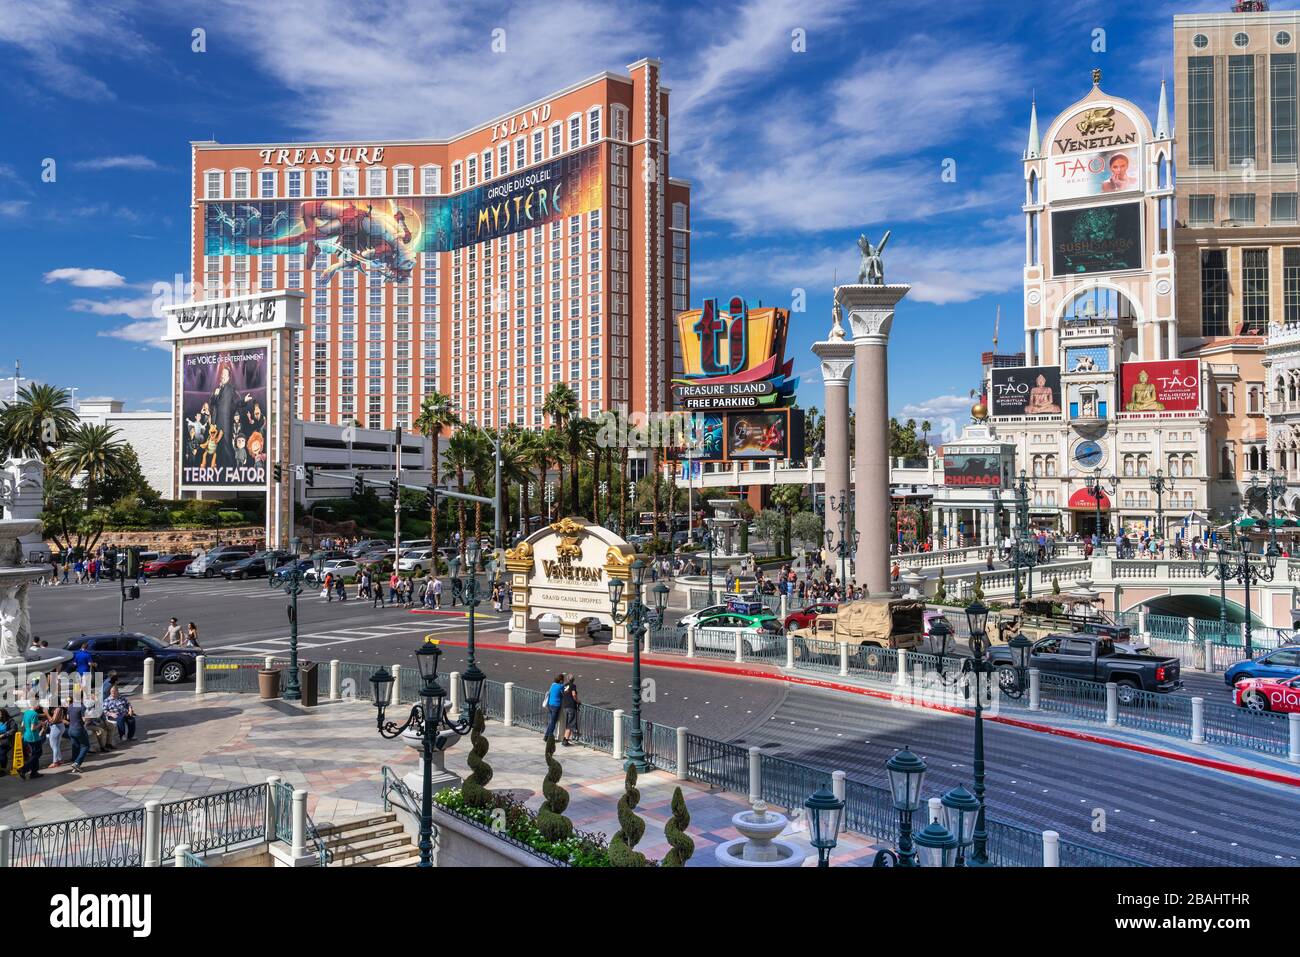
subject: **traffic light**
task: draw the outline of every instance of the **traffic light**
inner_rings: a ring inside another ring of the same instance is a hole
[[[427,500],[426,498],[426,506],[431,512],[437,508],[437,488],[435,484],[431,484],[426,487]]]
[[[390,493],[394,501],[397,501],[400,493],[400,483],[396,478],[388,482]]]
[[[282,465],[278,462],[273,465],[273,476],[274,480],[278,485],[282,480]]]
[[[125,574],[128,580],[132,580],[137,579],[139,572],[139,547],[132,546],[127,549],[126,556],[126,569]]]
[[[354,482],[352,494],[353,498],[359,499],[363,497],[365,489],[364,477],[358,473],[354,478]]]
[[[307,487],[310,488],[314,486],[314,467],[308,464],[305,468],[305,479]]]

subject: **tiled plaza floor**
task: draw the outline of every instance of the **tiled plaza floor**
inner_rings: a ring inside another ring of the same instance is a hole
[[[355,702],[324,703],[314,710],[296,710],[246,694],[209,694],[198,700],[191,692],[176,691],[132,700],[139,717],[136,741],[106,755],[91,754],[79,776],[64,767],[44,770],[39,781],[0,778],[0,823],[16,827],[136,808],[147,800],[174,801],[261,782],[272,774],[309,793],[308,810],[318,825],[380,810],[381,766],[387,765],[400,775],[419,770],[416,752],[400,742],[384,740],[375,732],[373,707]],[[712,866],[716,844],[737,837],[730,816],[749,807],[745,797],[678,780],[670,773],[654,772],[641,776],[639,813],[648,826],[638,850],[657,859],[670,849],[662,835],[674,788],[681,785],[692,820],[688,831],[697,845],[691,865]],[[566,815],[581,829],[611,835],[618,829],[616,806],[623,789],[622,766],[612,756],[580,747],[556,748],[571,801]],[[510,790],[534,808],[542,802],[540,787],[546,771],[541,737],[535,732],[490,722],[487,731],[493,790]],[[845,834],[833,857],[835,865],[868,864],[877,847],[858,835]],[[463,777],[469,745],[468,737],[449,750],[446,767]],[[783,838],[808,850],[805,833],[793,829]]]

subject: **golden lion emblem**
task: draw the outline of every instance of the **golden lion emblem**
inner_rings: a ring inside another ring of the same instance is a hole
[[[526,541],[522,541],[514,548],[507,549],[505,553],[505,557],[507,561],[518,561],[531,560],[533,556],[533,549],[531,544]]]
[[[1086,136],[1098,133],[1113,131],[1115,126],[1114,113],[1114,107],[1100,107],[1087,110],[1075,125],[1080,134]]]

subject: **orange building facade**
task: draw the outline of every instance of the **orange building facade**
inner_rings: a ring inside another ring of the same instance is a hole
[[[270,289],[301,290],[307,297],[293,363],[298,418],[376,428],[412,427],[425,394],[450,394],[461,420],[487,426],[542,427],[544,399],[555,385],[566,382],[577,393],[581,415],[611,409],[652,413],[667,408],[674,365],[672,315],[689,307],[689,183],[669,177],[669,91],[660,85],[660,64],[649,58],[630,65],[627,74],[602,73],[448,139],[395,142],[192,144],[192,270],[206,298]]]

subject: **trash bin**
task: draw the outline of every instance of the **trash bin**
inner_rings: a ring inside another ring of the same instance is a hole
[[[308,662],[299,664],[299,680],[301,695],[301,705],[308,707],[315,707],[318,702],[319,673],[320,669],[318,664]]]
[[[260,698],[264,700],[281,698],[281,672],[278,668],[270,670],[259,670],[258,678]]]

